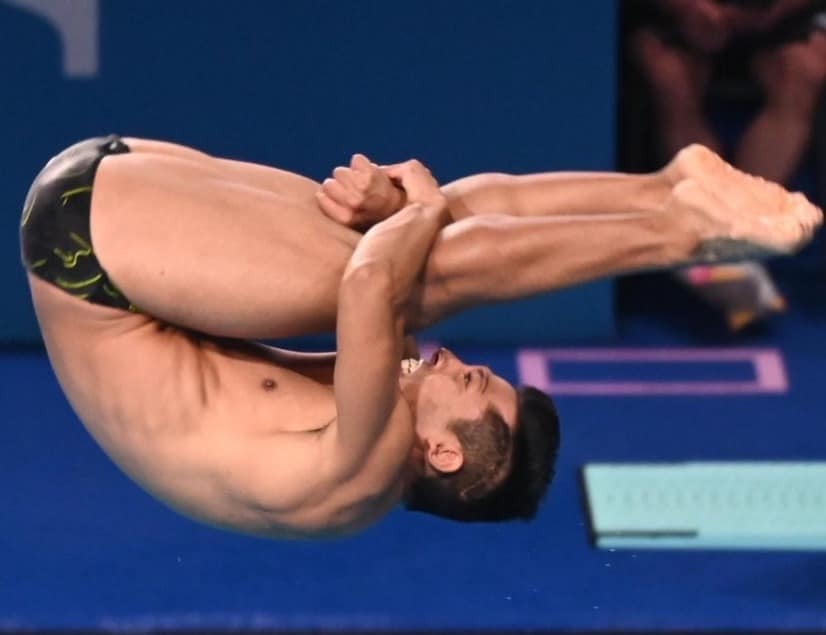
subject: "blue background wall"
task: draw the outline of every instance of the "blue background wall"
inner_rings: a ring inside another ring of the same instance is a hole
[[[122,632],[161,629],[257,628],[413,630],[418,629],[544,629],[562,632],[822,632],[826,621],[826,552],[742,552],[606,551],[591,548],[578,480],[580,467],[588,462],[823,460],[826,444],[822,423],[825,314],[822,271],[798,281],[813,299],[794,306],[790,315],[742,344],[778,347],[786,360],[790,389],[786,395],[604,398],[560,396],[563,441],[555,483],[535,522],[469,526],[399,511],[358,537],[330,543],[271,542],[220,532],[177,516],[129,481],[101,452],[73,415],[42,351],[5,352],[0,363],[0,631],[71,628]],[[45,22],[0,0],[0,202],[0,339],[37,338],[16,245],[19,210],[29,182],[45,159],[76,139],[111,131],[176,140],[217,154],[270,163],[322,178],[357,150],[386,162],[416,156],[429,163],[442,181],[484,170],[528,171],[567,168],[608,169],[613,156],[615,6],[613,0],[476,2],[315,2],[112,1],[101,4],[100,73],[88,79],[64,79],[58,36]],[[484,318],[533,339],[607,333],[612,319],[607,283],[540,302],[542,310],[516,312],[513,305],[496,309]],[[687,302],[664,318],[623,329],[622,346],[693,347],[724,344],[698,329]],[[520,380],[513,348],[458,346],[461,357],[486,363],[511,381]],[[494,328],[476,315],[443,326],[455,335],[488,336]],[[650,301],[663,307],[675,298],[653,290]],[[595,380],[617,371],[601,366]],[[64,0],[75,9],[91,0]]]
[[[298,2],[101,2],[99,73],[87,78],[65,78],[59,34],[41,17],[0,0],[0,145],[3,155],[0,172],[0,280],[4,292],[0,314],[0,340],[36,340],[38,336],[18,255],[17,230],[21,205],[32,178],[49,157],[81,138],[110,132],[176,141],[220,155],[271,164],[321,179],[359,150],[384,163],[416,156],[428,164],[442,182],[486,170],[524,172],[564,169],[610,169],[613,163],[615,6],[613,1],[559,2],[418,1],[414,3],[306,1]],[[552,339],[610,334],[612,323],[610,284],[602,283],[498,312],[481,311],[436,330],[436,336],[490,337],[504,319],[519,339]]]

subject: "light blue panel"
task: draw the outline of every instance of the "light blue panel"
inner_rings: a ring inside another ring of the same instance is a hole
[[[678,548],[826,550],[826,463],[760,462],[671,464],[591,464],[583,469],[594,537],[598,546],[605,548]]]

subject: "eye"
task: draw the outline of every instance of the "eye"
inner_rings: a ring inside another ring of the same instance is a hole
[[[469,384],[471,380],[471,373],[467,371],[464,375],[464,384],[466,388]]]

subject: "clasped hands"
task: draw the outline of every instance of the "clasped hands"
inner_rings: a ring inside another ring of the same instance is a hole
[[[429,170],[416,159],[397,164],[385,166],[375,165],[363,154],[354,154],[348,167],[336,167],[331,178],[326,178],[316,196],[316,200],[321,210],[332,220],[358,231],[365,231],[375,224],[390,217],[408,204],[417,203],[444,206],[446,202]]]

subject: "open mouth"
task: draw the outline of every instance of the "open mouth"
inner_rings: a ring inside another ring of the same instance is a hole
[[[408,358],[401,361],[402,374],[409,375],[416,371],[423,363],[423,360],[419,359]]]

